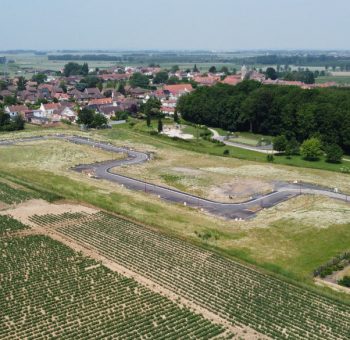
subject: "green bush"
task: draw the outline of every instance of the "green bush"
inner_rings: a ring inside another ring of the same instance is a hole
[[[288,141],[286,137],[287,136],[281,135],[276,137],[275,137],[273,141],[273,148],[275,151],[282,152],[286,151],[286,146],[287,148]]]
[[[320,140],[316,138],[311,138],[304,141],[301,146],[300,152],[303,159],[311,161],[315,161],[319,160],[320,156],[322,155],[321,144]]]
[[[272,154],[268,154],[266,158],[268,162],[273,162],[274,160],[274,156]]]
[[[350,276],[344,276],[343,279],[339,280],[338,283],[338,284],[343,286],[348,287],[350,288]]]
[[[336,144],[332,144],[334,145],[330,145],[325,148],[326,156],[326,161],[330,163],[341,163],[343,156],[343,149]]]

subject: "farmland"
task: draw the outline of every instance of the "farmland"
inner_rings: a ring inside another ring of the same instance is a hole
[[[349,306],[267,275],[233,261],[227,260],[215,254],[190,245],[182,241],[155,232],[130,222],[105,213],[98,213],[82,223],[77,223],[75,216],[71,216],[71,222],[60,227],[57,223],[57,216],[45,215],[32,217],[32,221],[47,228],[55,228],[60,233],[84,245],[91,247],[106,257],[150,279],[219,315],[233,324],[245,325],[273,338],[279,339],[291,337],[297,339],[344,339],[349,337]],[[68,215],[61,216],[62,221],[67,221]]]
[[[51,337],[70,339],[97,339],[117,336],[121,339],[140,338],[157,338],[162,339],[197,338],[208,339],[223,333],[223,327],[213,324],[199,315],[194,314],[186,308],[181,308],[171,301],[116,273],[112,272],[95,261],[84,256],[45,236],[29,236],[22,238],[0,239],[0,247],[1,257],[7,260],[0,263],[0,279],[3,297],[0,302],[0,338],[5,339],[23,338],[32,339],[45,339]]]
[[[21,248],[22,256],[13,255],[29,266],[47,267],[45,279],[56,270],[64,278],[58,255],[53,266],[45,253],[55,252],[59,244],[63,253],[82,247],[152,282],[148,286],[100,263],[96,257],[85,254],[62,256],[68,275],[74,277],[75,287],[84,287],[84,295],[80,298],[76,314],[70,310],[70,303],[60,304],[52,317],[48,321],[40,308],[38,314],[16,316],[28,320],[35,319],[38,326],[31,329],[31,322],[15,322],[5,319],[6,333],[3,337],[8,338],[15,334],[31,334],[37,338],[48,331],[66,338],[78,338],[78,333],[97,338],[116,331],[112,325],[124,325],[124,320],[111,312],[126,308],[104,296],[118,296],[119,292],[111,291],[110,276],[120,276],[122,280],[132,280],[122,288],[129,292],[130,285],[136,285],[155,295],[157,307],[143,299],[128,320],[128,324],[142,325],[131,330],[126,326],[125,338],[136,335],[132,331],[138,332],[136,337],[162,330],[157,315],[167,315],[169,302],[179,319],[169,316],[164,327],[164,337],[206,338],[217,335],[226,337],[228,328],[222,323],[213,323],[196,309],[189,309],[153,290],[151,285],[156,285],[224,320],[233,328],[249,329],[272,338],[315,338],[344,339],[348,337],[349,304],[341,302],[337,298],[322,294],[326,289],[309,290],[239,263],[235,260],[237,256],[276,271],[311,283],[309,276],[314,268],[336,253],[343,251],[349,246],[349,205],[324,198],[300,197],[273,208],[262,211],[255,220],[231,223],[182,207],[166,203],[145,193],[135,193],[104,181],[96,181],[72,172],[69,168],[79,163],[108,159],[112,155],[99,150],[50,140],[45,142],[33,142],[0,148],[1,155],[6,161],[0,165],[0,170],[6,179],[2,179],[10,204],[18,203],[0,213],[15,216],[14,208],[19,217],[28,214],[36,235],[12,239],[8,229],[2,240],[4,245],[14,242],[13,249]],[[343,184],[347,189],[346,175],[323,172],[318,170],[304,170],[207,155],[199,158],[195,152],[161,144],[157,139],[144,145],[120,134],[124,145],[151,152],[154,160],[139,167],[125,167],[121,171],[136,178],[153,174],[173,185],[172,179],[163,175],[178,175],[181,170],[184,177],[202,174],[214,183],[227,183],[232,176],[242,179],[270,182],[278,176],[285,179],[299,175],[306,179]],[[66,199],[83,202],[142,221],[152,226],[153,230],[130,221],[102,212],[81,211],[59,212],[61,204],[49,205],[28,199],[37,197],[35,191],[27,189],[25,183],[31,183],[32,187],[58,193]],[[86,261],[88,270],[78,271],[75,260],[68,267],[67,260],[76,256]],[[44,230],[46,235],[59,235],[72,243],[63,245],[37,233]],[[47,283],[65,296],[70,296],[61,280]],[[93,288],[79,283],[85,275],[93,275],[96,269],[99,280],[95,286],[96,276],[92,276]],[[102,315],[97,324],[78,316],[80,307],[80,315]],[[49,251],[38,248],[39,260],[35,252],[36,244],[47,244]],[[67,311],[64,317],[56,319],[56,312],[62,310]],[[89,133],[88,136],[106,139],[104,133],[96,134]],[[87,307],[84,301],[92,301],[101,307]],[[150,318],[145,306],[149,306],[156,320]],[[15,199],[23,191],[29,193],[27,197]],[[18,309],[26,303],[33,303],[26,299],[17,305]],[[5,267],[8,271],[19,272],[15,267]],[[36,281],[35,286],[46,285],[45,281]],[[13,148],[21,155],[13,159]],[[100,292],[101,301],[91,291]],[[197,320],[192,327],[190,314]],[[3,252],[11,254],[15,251],[8,248]],[[76,334],[73,330],[77,322],[79,326]],[[160,298],[165,299],[165,305],[158,302]],[[22,184],[12,184],[10,178]],[[231,256],[232,261],[221,255]],[[137,304],[130,297],[131,305]],[[321,223],[314,224],[323,216]],[[33,290],[34,297],[40,294]],[[18,202],[28,200],[22,205]]]
[[[4,215],[0,215],[0,236],[4,235],[9,234],[16,231],[25,230],[29,228],[25,225],[9,216]]]

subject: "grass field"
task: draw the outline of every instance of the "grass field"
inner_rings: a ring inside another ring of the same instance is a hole
[[[320,77],[316,78],[316,83],[320,83],[320,84],[328,82],[335,82],[341,85],[350,85],[350,75],[348,74],[344,75],[336,75]]]
[[[0,156],[7,161],[0,164],[0,170],[2,177],[60,195],[68,199],[91,204],[145,223],[165,232],[188,240],[205,247],[209,247],[228,256],[241,258],[287,276],[311,283],[311,274],[315,268],[334,256],[348,249],[349,241],[350,206],[344,203],[311,196],[302,196],[261,212],[253,220],[242,222],[227,221],[215,218],[195,210],[164,202],[146,193],[136,193],[101,180],[93,180],[67,169],[75,163],[93,160],[95,151],[66,143],[54,149],[55,156],[51,158],[53,164],[45,164],[41,151],[45,154],[45,146],[40,141],[34,148],[32,160],[27,159],[22,164],[20,159],[13,158],[13,148],[0,148]],[[154,160],[144,165],[119,169],[128,175],[157,181],[172,186],[182,185],[184,190],[209,190],[215,183],[222,184],[242,181],[246,183],[253,180],[265,184],[277,179],[286,180],[302,179],[307,182],[315,182],[331,185],[335,184],[341,189],[348,190],[349,186],[347,175],[316,170],[289,167],[264,163],[258,163],[225,157],[207,156],[172,146],[173,140],[130,133],[129,129],[114,129],[96,134],[90,133],[94,138],[105,138],[110,135],[115,143],[154,153]],[[20,153],[31,152],[27,145],[13,147]],[[319,247],[307,247],[308,240]],[[200,236],[210,234],[216,237],[204,238]],[[102,153],[99,157],[110,157]],[[59,166],[52,166],[58,162]],[[24,171],[27,167],[31,171]]]
[[[112,129],[99,132],[102,136],[117,140],[125,140],[142,145],[145,143],[156,147],[164,148],[169,146],[196,152],[219,156],[223,156],[225,149],[229,151],[228,157],[260,162],[267,163],[266,154],[226,145],[222,145],[205,140],[201,138],[198,140],[195,138],[191,140],[176,140],[162,135],[156,136],[151,136],[149,132],[156,129],[155,122],[151,128],[147,128],[145,121],[135,120],[132,126],[129,123],[116,126]],[[337,164],[326,162],[325,157],[321,157],[319,161],[310,162],[305,160],[300,156],[287,157],[283,155],[276,155],[274,158],[274,163],[296,167],[319,169],[338,172],[350,171],[350,165],[345,162]],[[248,133],[242,133],[242,136],[250,139],[259,138],[260,134],[253,138],[253,135]]]

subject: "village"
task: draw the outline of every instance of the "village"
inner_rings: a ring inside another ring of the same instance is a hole
[[[245,80],[253,80],[268,85],[278,85],[297,86],[304,89],[311,89],[317,87],[327,87],[338,86],[333,81],[321,84],[307,84],[303,82],[268,78],[266,74],[243,66],[239,72],[230,72],[224,67],[218,72],[214,66],[210,68],[208,72],[200,72],[195,64],[193,69],[180,70],[178,66],[174,66],[170,71],[156,66],[140,67],[115,66],[104,70],[88,69],[85,75],[79,74],[67,74],[63,68],[59,75],[54,75],[50,72],[41,71],[28,80],[23,77],[15,77],[3,81],[0,93],[0,103],[4,106],[5,112],[12,118],[19,115],[28,123],[39,125],[54,125],[61,122],[72,123],[76,122],[78,111],[84,108],[90,109],[105,116],[111,122],[116,121],[128,114],[136,116],[141,106],[151,98],[159,100],[161,104],[160,113],[169,118],[174,115],[178,98],[185,94],[192,92],[196,87],[205,86],[213,86],[219,83],[235,85]],[[96,86],[91,87],[83,82],[90,78],[88,82]],[[70,62],[66,67],[79,65]]]

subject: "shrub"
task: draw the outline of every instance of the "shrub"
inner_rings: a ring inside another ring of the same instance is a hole
[[[350,276],[344,276],[343,279],[339,280],[338,283],[338,284],[343,286],[348,287],[350,288]]]
[[[341,163],[343,155],[343,151],[341,147],[340,147],[336,144],[332,144],[334,145],[330,145],[325,148],[326,156],[326,161],[330,163]]]
[[[268,162],[273,162],[274,160],[274,156],[272,154],[268,154],[266,158]]]
[[[322,154],[321,147],[321,143],[319,139],[315,138],[311,138],[306,140],[302,143],[300,151],[303,159],[311,161],[315,161],[319,160],[319,159]]]
[[[291,138],[293,139],[289,140],[286,146],[285,153],[288,156],[295,155],[299,155],[300,151],[300,145],[296,139],[295,138]]]
[[[72,125],[72,122],[68,119],[62,119],[60,120],[61,122],[62,123],[69,125]]]
[[[273,149],[276,151],[280,152],[284,152],[286,149],[288,141],[286,137],[287,136],[281,135],[276,137],[275,137],[273,141]]]
[[[228,154],[229,156],[230,152],[228,149],[226,149],[223,151],[223,155],[227,156]]]

